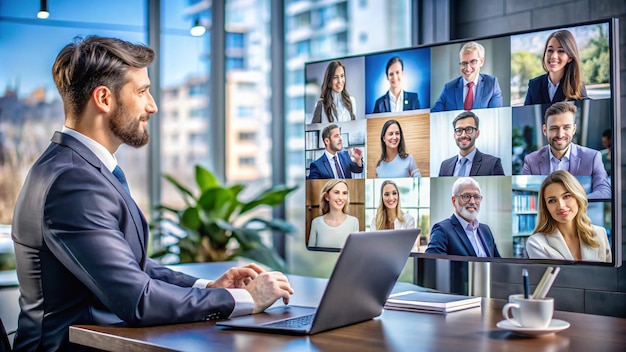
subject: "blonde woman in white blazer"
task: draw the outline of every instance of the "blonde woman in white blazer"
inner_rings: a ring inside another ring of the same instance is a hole
[[[611,262],[612,258],[611,250],[606,231],[603,227],[593,225],[586,213],[588,203],[585,191],[577,179],[568,172],[563,170],[552,172],[542,183],[539,194],[539,206],[537,224],[533,232],[526,243],[526,251],[529,257],[535,259],[555,259],[593,261]]]

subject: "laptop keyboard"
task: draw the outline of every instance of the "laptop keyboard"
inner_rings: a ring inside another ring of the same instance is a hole
[[[315,314],[308,314],[310,315],[301,316],[288,319],[270,323],[263,324],[263,326],[273,327],[288,328],[303,328],[311,325]]]

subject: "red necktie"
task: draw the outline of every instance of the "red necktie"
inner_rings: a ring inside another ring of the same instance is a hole
[[[473,90],[474,82],[470,82],[466,85],[468,86],[468,91],[464,104],[464,110],[471,110],[473,105],[474,98],[474,94]]]

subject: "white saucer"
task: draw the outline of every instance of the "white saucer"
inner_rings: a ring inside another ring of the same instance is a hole
[[[570,323],[562,320],[556,319],[552,319],[548,327],[542,328],[526,328],[517,326],[507,320],[503,320],[497,323],[497,327],[502,329],[509,330],[522,335],[539,336],[553,334],[556,332],[569,328]]]

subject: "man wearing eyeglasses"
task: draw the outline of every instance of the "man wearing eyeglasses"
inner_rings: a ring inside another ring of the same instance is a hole
[[[459,149],[459,154],[443,161],[440,167],[439,176],[474,176],[505,175],[500,158],[480,152],[475,146],[476,140],[480,134],[479,125],[479,117],[470,111],[465,111],[458,115],[453,121],[454,135],[455,141]]]
[[[439,97],[431,109],[431,112],[436,112],[454,110],[470,110],[482,108],[502,107],[502,93],[496,77],[480,73],[480,69],[484,64],[485,60],[484,55],[484,47],[475,41],[464,44],[460,51],[460,62],[459,64],[461,76],[445,84],[443,89]]]
[[[452,189],[452,203],[455,211],[451,217],[435,224],[431,230],[430,241],[425,253],[485,257],[500,257],[493,235],[488,225],[480,223],[477,218],[483,198],[479,184],[474,179],[467,177],[461,177],[454,182]]]

